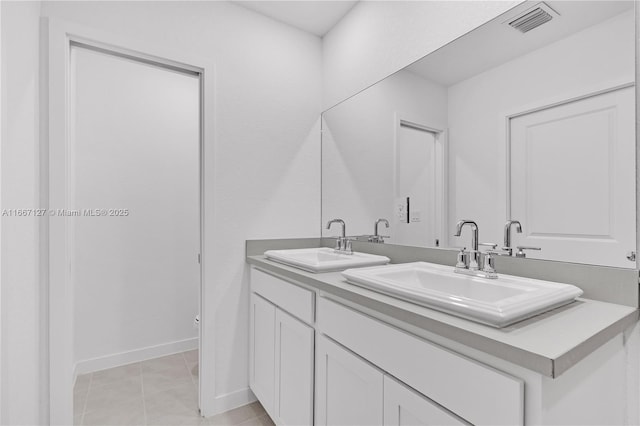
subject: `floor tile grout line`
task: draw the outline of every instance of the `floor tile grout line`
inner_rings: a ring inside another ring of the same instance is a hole
[[[142,402],[143,413],[144,423],[146,425],[148,425],[148,418],[147,414],[146,401],[144,389],[144,379],[142,361],[139,365],[140,372],[139,370],[141,384]]]
[[[200,410],[199,397],[199,385],[196,381],[190,368],[189,362],[187,360],[186,355],[185,355],[187,351],[182,352],[182,356],[192,383],[194,385],[196,392],[196,404],[200,418],[204,420],[209,425],[209,420],[203,416]],[[198,368],[198,380],[199,378],[199,371],[200,367],[198,362],[197,364]]]
[[[86,393],[80,420],[80,424],[84,426],[84,419],[86,411],[86,409],[89,397],[89,394],[91,390],[91,386],[93,382],[93,373],[90,373],[89,382]]]
[[[190,377],[193,384],[196,386],[196,383],[190,368],[189,362],[187,360],[185,355],[186,351],[181,353],[184,362]],[[198,364],[198,368],[199,370],[199,366]]]
[[[121,380],[130,380],[138,376],[140,377],[140,393],[142,401],[143,417],[145,425],[149,425],[149,415],[146,402],[145,382],[143,376],[143,362],[137,362],[137,369],[138,373],[133,375],[129,374],[125,377],[120,378],[113,383],[102,383],[102,385],[106,386],[117,383]],[[89,394],[101,387],[96,379],[94,372],[91,372],[88,381],[85,399],[79,421],[84,425],[88,407]],[[192,386],[197,386],[196,381],[189,367],[189,362],[185,354],[187,351],[179,352],[182,363],[178,361],[178,365],[183,365],[185,368],[187,373],[190,377],[190,380],[183,383],[188,383]],[[202,417],[201,420],[203,425],[209,425],[209,419]],[[118,366],[113,369],[121,367],[122,366]]]

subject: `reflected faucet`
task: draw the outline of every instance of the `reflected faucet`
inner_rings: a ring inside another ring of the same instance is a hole
[[[346,227],[345,222],[341,219],[332,219],[326,224],[326,229],[330,229],[330,228],[333,223],[337,223],[341,225],[341,236],[337,237],[335,251],[344,254],[352,254],[351,241],[346,238]]]
[[[460,220],[456,225],[456,231],[454,236],[458,237],[461,236],[462,230],[465,225],[470,225],[472,233],[471,246],[470,256],[468,269],[473,271],[478,269],[478,260],[479,256],[478,251],[478,228],[477,224],[473,221],[469,220]]]
[[[502,249],[507,252],[510,257],[513,253],[513,249],[511,245],[511,229],[512,225],[516,225],[516,233],[522,233],[522,227],[520,222],[516,220],[509,220],[505,223],[504,230],[504,245]]]
[[[369,238],[370,243],[371,242],[378,243],[384,243],[384,238],[387,238],[387,236],[383,236],[379,234],[379,224],[382,223],[384,224],[386,228],[389,228],[389,223],[387,219],[381,218],[375,222],[374,227],[374,235]]]

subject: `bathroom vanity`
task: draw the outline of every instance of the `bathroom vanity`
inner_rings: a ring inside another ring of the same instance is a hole
[[[247,247],[247,261],[250,265],[250,387],[277,425],[296,425],[511,424],[625,424],[634,414],[628,409],[630,398],[637,398],[637,368],[638,342],[637,329],[638,311],[636,307],[585,299],[501,329],[484,325],[423,307],[347,283],[340,272],[312,273],[266,259],[249,241]]]

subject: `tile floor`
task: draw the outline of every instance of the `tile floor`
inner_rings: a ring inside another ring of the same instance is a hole
[[[105,425],[124,426],[143,425],[182,426],[199,425],[222,426],[273,426],[273,423],[258,401],[209,418],[203,418],[199,415],[197,401],[198,367],[198,354],[195,350],[78,376],[74,389],[74,425]]]

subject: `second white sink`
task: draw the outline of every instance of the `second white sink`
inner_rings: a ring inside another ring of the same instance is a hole
[[[263,254],[269,259],[315,273],[325,272],[340,271],[349,268],[353,268],[365,266],[382,265],[389,263],[389,257],[357,252],[350,254],[335,253],[334,249],[323,247],[321,248],[291,249],[285,250],[269,250]]]
[[[583,290],[571,285],[506,275],[502,275],[497,279],[488,279],[453,273],[453,267],[422,262],[415,262],[374,268],[350,269],[342,273],[350,283],[472,320],[496,327],[503,327],[568,303],[581,295]]]

